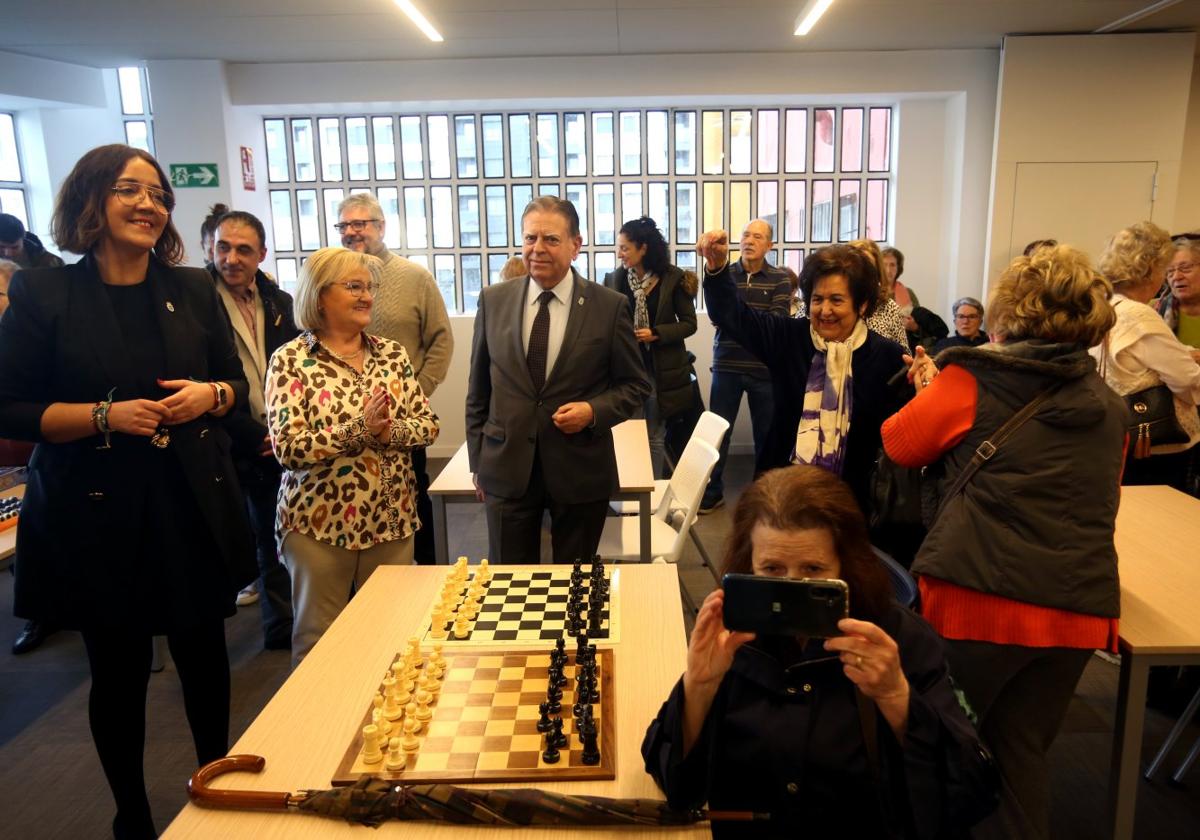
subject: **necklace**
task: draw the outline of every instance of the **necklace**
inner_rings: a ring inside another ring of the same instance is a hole
[[[344,355],[336,352],[330,347],[328,343],[324,345],[326,350],[333,356],[338,359],[344,361],[349,361],[363,354],[365,349],[365,343],[362,343],[360,338],[360,346],[356,351]]]

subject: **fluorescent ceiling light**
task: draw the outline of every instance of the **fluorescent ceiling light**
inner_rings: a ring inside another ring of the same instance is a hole
[[[1180,0],[1159,0],[1141,9],[1109,23],[1094,30],[1094,34],[1101,34],[1115,31],[1169,7],[1177,4]]]
[[[394,0],[399,7],[410,19],[431,41],[438,42],[443,42],[444,38],[422,13],[418,10],[410,0]]]
[[[834,0],[808,0],[797,19],[794,35],[799,36],[806,36],[826,11],[832,4]]]

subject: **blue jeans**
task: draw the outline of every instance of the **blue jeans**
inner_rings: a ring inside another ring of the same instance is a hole
[[[704,498],[704,502],[713,502],[723,497],[723,470],[727,460],[729,445],[744,392],[749,404],[756,463],[764,448],[774,411],[773,388],[770,379],[756,377],[745,374],[713,371],[709,405],[710,410],[729,421],[731,429],[725,436],[720,449],[720,458],[711,476]]]

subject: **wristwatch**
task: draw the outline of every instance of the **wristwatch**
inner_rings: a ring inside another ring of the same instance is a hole
[[[228,402],[228,398],[227,393],[223,384],[216,382],[209,382],[214,391],[214,406],[209,412],[216,412],[225,408]]]

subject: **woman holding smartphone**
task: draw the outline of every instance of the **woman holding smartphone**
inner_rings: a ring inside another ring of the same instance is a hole
[[[693,629],[685,672],[648,731],[642,748],[647,767],[676,809],[696,808],[706,801],[712,809],[770,813],[770,824],[714,825],[713,836],[933,836],[951,826],[962,829],[982,814],[974,790],[952,789],[944,783],[946,763],[966,759],[958,768],[969,775],[986,775],[987,759],[974,749],[975,733],[955,697],[938,636],[917,616],[893,602],[887,572],[871,550],[864,519],[848,486],[829,472],[809,465],[768,471],[745,491],[738,503],[726,552],[724,571],[794,579],[837,578],[848,584],[851,617],[838,622],[842,635],[824,640],[730,632],[723,623],[725,593],[718,589],[705,600]]]

